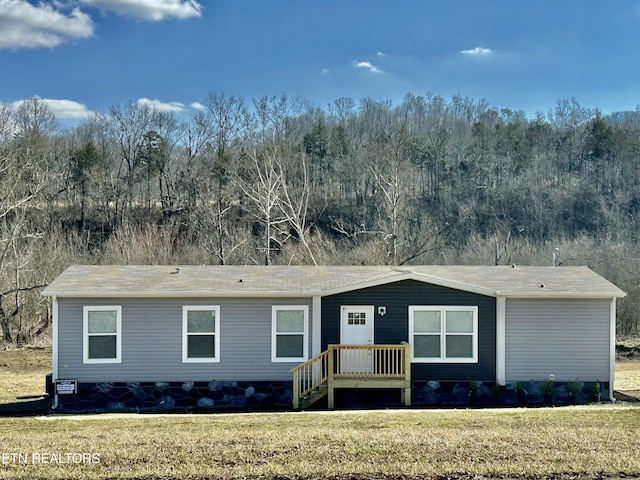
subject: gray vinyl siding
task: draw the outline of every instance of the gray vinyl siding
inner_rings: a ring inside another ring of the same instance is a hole
[[[556,381],[610,381],[610,300],[592,300],[506,299],[506,381],[549,380],[549,375],[554,374]]]
[[[312,345],[312,316],[311,299],[301,298],[250,299],[242,298],[210,299],[63,299],[59,300],[59,327],[58,378],[70,378],[86,382],[130,381],[134,382],[163,381],[265,381],[292,380],[289,372],[297,363],[271,362],[272,305],[304,305],[309,307],[309,353]],[[122,364],[83,364],[83,306],[122,305]],[[220,305],[220,363],[182,363],[182,309],[183,305]]]

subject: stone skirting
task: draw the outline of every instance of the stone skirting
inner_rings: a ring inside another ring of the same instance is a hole
[[[292,382],[282,381],[235,382],[229,381],[187,382],[125,382],[79,383],[77,395],[59,395],[56,412],[146,412],[179,411],[249,411],[286,410],[292,408]],[[584,404],[599,400],[593,396],[597,390],[594,382],[510,382],[503,386],[495,386],[495,382],[412,381],[412,407],[463,406],[526,406]],[[368,407],[400,407],[399,397],[380,392],[366,393],[377,396],[380,402],[370,398],[366,401]],[[609,382],[600,382],[600,398],[606,401],[609,397]],[[336,404],[336,408],[350,408],[359,405],[348,405],[348,395],[346,401]],[[322,409],[322,403],[317,406]]]
[[[413,381],[412,386],[412,405],[445,406],[518,406],[557,405],[584,404],[609,399],[609,382],[559,382],[543,381],[509,382],[505,385],[498,385],[493,382],[456,382],[434,381]]]
[[[79,383],[77,395],[59,395],[56,412],[149,412],[203,410],[269,410],[290,408],[292,404],[292,383],[284,381],[239,382],[223,381],[197,382],[131,382]]]

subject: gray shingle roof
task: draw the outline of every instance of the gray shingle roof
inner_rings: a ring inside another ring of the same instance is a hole
[[[411,279],[490,296],[583,297],[623,297],[626,293],[587,267],[468,266],[329,266],[181,266],[178,274],[175,266],[93,266],[75,265],[69,267],[43,291],[45,296],[76,297],[116,297],[139,296],[167,297],[212,296],[291,296],[326,295],[407,279]]]

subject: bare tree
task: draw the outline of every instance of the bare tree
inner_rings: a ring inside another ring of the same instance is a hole
[[[48,184],[47,165],[45,155],[47,138],[44,133],[50,117],[45,106],[35,99],[20,106],[4,124],[3,128],[14,129],[14,139],[3,142],[0,148],[0,273],[0,324],[4,341],[11,343],[23,343],[40,330],[22,327],[22,313],[24,309],[23,296],[29,292],[43,286],[43,280],[34,281],[35,277],[27,273],[37,271],[36,265],[30,265],[30,253],[33,242],[42,237],[42,233],[36,225],[37,211],[43,207],[43,195]],[[6,107],[2,107],[0,112],[7,112]],[[6,138],[5,132],[0,132]]]
[[[278,234],[282,232],[278,227],[287,223],[287,218],[283,216],[281,211],[278,207],[282,190],[282,175],[277,163],[276,154],[273,146],[266,146],[262,148],[254,147],[246,154],[250,165],[244,177],[239,175],[236,178],[238,186],[253,204],[251,211],[252,215],[264,226],[262,248],[264,265],[272,265],[272,251],[277,250],[281,244],[281,238]]]
[[[188,145],[194,171],[198,177],[190,183],[196,187],[198,194],[193,205],[190,221],[204,231],[207,235],[200,235],[198,242],[215,259],[216,263],[227,264],[235,252],[248,241],[245,223],[237,218],[241,212],[235,180],[237,176],[239,159],[248,126],[249,118],[243,99],[231,96],[210,93],[205,100],[205,109],[194,118],[192,131]]]
[[[189,218],[189,224],[193,239],[193,244],[206,252],[206,261],[210,263],[214,262],[221,265],[246,263],[246,256],[242,257],[247,247],[252,245],[253,236],[251,230],[251,226],[247,216],[240,218],[238,205],[229,204],[225,206],[218,202],[204,203],[197,208]]]
[[[117,153],[115,168],[115,194],[116,210],[120,221],[125,221],[136,201],[136,191],[140,178],[144,178],[146,174],[163,175],[167,170],[168,155],[164,152],[155,158],[156,168],[149,170],[146,163],[151,136],[156,142],[159,134],[166,150],[174,145],[176,140],[173,136],[179,127],[172,114],[161,112],[147,105],[130,102],[123,106],[116,105],[110,106],[108,115],[103,114],[99,116],[104,128],[108,133]],[[126,187],[123,193],[119,182],[123,182]],[[164,192],[159,192],[161,198]],[[151,186],[149,181],[146,186]]]

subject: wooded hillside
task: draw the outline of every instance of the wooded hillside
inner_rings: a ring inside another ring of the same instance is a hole
[[[37,97],[16,107],[0,103],[0,327],[5,342],[24,344],[46,332],[50,322],[47,302],[39,296],[40,289],[71,263],[163,264],[499,264],[551,265],[554,247],[560,250],[558,265],[588,265],[629,293],[618,305],[618,332],[627,335],[638,331],[640,298],[640,110],[605,116],[572,100],[560,100],[545,113],[529,118],[521,112],[495,108],[482,100],[407,95],[401,104],[367,98],[358,101],[343,97],[322,108],[286,95],[248,101],[221,94],[209,94],[200,113],[187,120],[135,103],[116,105],[70,129],[63,129]]]

